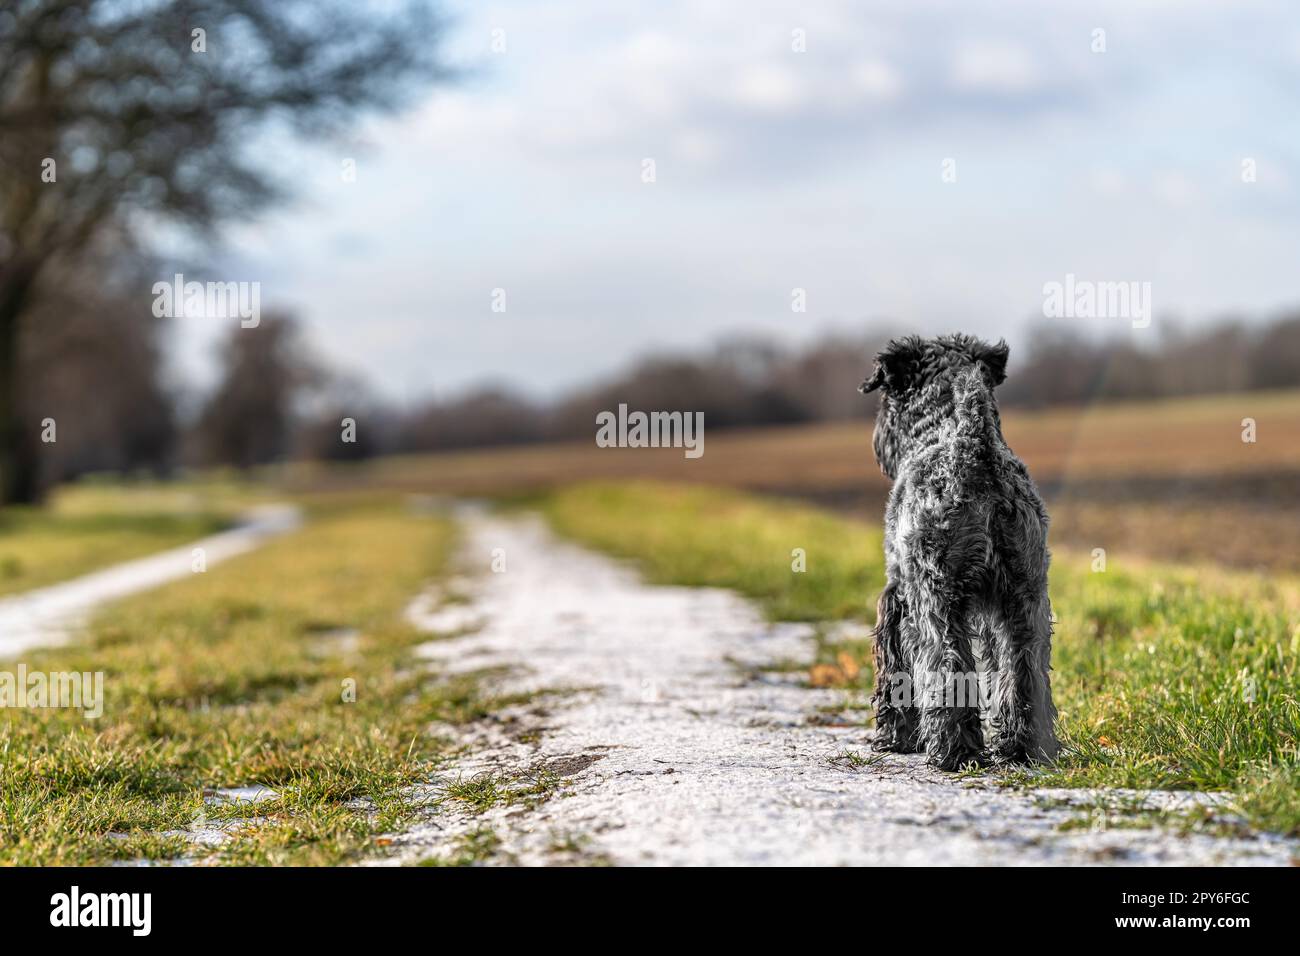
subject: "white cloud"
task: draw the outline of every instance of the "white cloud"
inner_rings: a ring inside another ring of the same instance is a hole
[[[896,99],[903,90],[903,82],[897,71],[886,62],[876,59],[860,60],[853,64],[849,71],[849,80],[852,86],[872,99],[884,102]]]
[[[1159,170],[1154,176],[1152,188],[1153,195],[1161,202],[1173,208],[1184,208],[1193,204],[1199,196],[1200,188],[1195,180],[1180,170]]]
[[[1040,73],[1030,53],[1017,43],[1005,40],[981,40],[964,43],[955,54],[950,74],[952,85],[965,92],[996,93],[1026,93],[1040,85]]]
[[[733,99],[742,106],[764,112],[787,112],[801,105],[803,97],[801,80],[793,70],[783,65],[762,63],[741,69],[733,87]]]
[[[339,187],[336,156],[322,166],[326,187],[302,180],[309,203],[266,221],[261,244],[239,242],[248,259],[275,263],[330,354],[375,367],[377,376],[449,387],[494,375],[549,390],[623,363],[642,347],[681,348],[737,327],[802,335],[824,323],[885,316],[911,327],[1014,335],[1021,319],[1039,309],[1043,275],[1152,275],[1167,305],[1191,313],[1229,303],[1246,309],[1295,297],[1283,259],[1300,241],[1294,182],[1285,182],[1290,56],[1286,6],[1243,0],[1255,28],[1233,31],[1234,5],[1031,4],[909,2],[876,6],[833,0],[799,8],[774,0],[621,4],[497,2],[488,10],[466,1],[459,29],[473,76],[435,92],[420,111],[373,126],[357,184]],[[1196,274],[1158,274],[1152,252],[1168,241],[1169,208],[1184,209],[1180,253]],[[792,286],[807,287],[814,311],[792,326],[787,297]],[[962,156],[959,188],[939,184],[935,157]],[[510,314],[486,313],[487,290],[509,288]],[[491,26],[507,30],[510,53],[492,56],[485,39]],[[655,188],[639,183],[639,163],[647,155],[660,163]],[[1100,23],[1108,28],[1109,53],[1090,53],[1090,30]],[[1258,184],[1238,182],[1241,156],[1258,158]],[[793,27],[808,29],[807,52],[789,49]],[[383,350],[367,333],[371,321],[385,323]],[[338,236],[356,237],[345,262],[336,251]]]
[[[1090,184],[1094,192],[1099,196],[1107,198],[1112,198],[1123,195],[1128,189],[1128,177],[1121,171],[1112,167],[1094,169],[1089,176]]]
[[[689,129],[677,134],[674,139],[675,154],[688,162],[701,166],[707,166],[718,162],[726,152],[724,139],[715,132],[705,129]]]

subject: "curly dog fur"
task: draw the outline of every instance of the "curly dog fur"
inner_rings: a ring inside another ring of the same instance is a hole
[[[886,586],[879,598],[875,642],[876,748],[898,752],[925,752],[929,764],[950,771],[968,763],[1048,761],[1058,753],[1049,675],[1052,616],[1048,595],[1048,516],[1026,468],[1003,440],[994,388],[1004,381],[1008,350],[1004,341],[995,346],[963,334],[926,340],[913,336],[892,341],[878,354],[873,374],[861,386],[862,392],[882,392],[872,443],[881,471],[894,482],[885,517]],[[983,692],[976,701],[963,692],[976,674]],[[986,746],[981,708],[990,733]]]

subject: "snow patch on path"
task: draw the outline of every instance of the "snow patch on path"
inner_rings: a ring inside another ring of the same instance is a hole
[[[1300,842],[1267,835],[1227,839],[1150,829],[1060,830],[1099,804],[1167,810],[1219,802],[1216,796],[1174,793],[1007,790],[987,778],[959,779],[926,768],[919,757],[871,754],[869,731],[860,726],[828,726],[809,719],[820,709],[842,706],[842,692],[808,689],[782,675],[761,672],[775,661],[811,659],[813,632],[809,626],[767,623],[749,601],[722,590],[648,586],[627,567],[555,538],[539,519],[496,516],[475,510],[463,512],[466,568],[483,572],[461,586],[469,602],[439,618],[437,598],[429,597],[411,616],[435,630],[457,632],[473,620],[478,632],[429,641],[421,651],[443,673],[512,667],[502,689],[511,692],[579,688],[567,696],[541,698],[457,733],[468,755],[429,789],[481,773],[510,777],[547,770],[563,779],[563,792],[533,807],[497,806],[478,816],[453,809],[450,800],[411,832],[393,836],[393,863],[454,854],[459,839],[486,826],[501,840],[496,858],[534,864],[599,859],[621,864],[690,865],[706,864],[929,865],[1004,864],[1287,864],[1297,855]],[[489,573],[491,554],[504,548],[507,571]]]

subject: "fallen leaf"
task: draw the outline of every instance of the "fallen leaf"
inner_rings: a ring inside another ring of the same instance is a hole
[[[846,679],[851,682],[857,678],[861,671],[861,667],[851,654],[846,651],[841,651],[837,656],[837,660],[842,671]]]
[[[811,666],[809,673],[809,681],[811,686],[820,688],[842,686],[846,681],[843,671],[837,665],[822,663]]]

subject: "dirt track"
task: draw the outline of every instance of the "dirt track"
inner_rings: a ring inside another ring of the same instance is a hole
[[[431,641],[424,649],[435,666],[453,672],[509,667],[502,688],[512,691],[581,690],[536,698],[461,736],[468,755],[442,781],[485,773],[511,778],[545,769],[561,778],[560,792],[535,805],[497,806],[481,815],[440,811],[415,831],[395,837],[395,862],[453,853],[460,836],[487,826],[501,841],[494,859],[527,863],[597,860],[623,864],[1286,864],[1300,852],[1297,842],[1267,836],[1228,839],[1110,826],[1118,811],[1216,802],[1212,795],[1007,790],[990,777],[963,780],[930,771],[915,757],[873,758],[868,731],[859,725],[825,726],[808,718],[842,700],[837,691],[808,689],[792,675],[763,671],[764,664],[810,658],[811,629],[798,625],[771,625],[747,602],[726,591],[648,586],[629,570],[602,556],[556,540],[537,518],[503,518],[472,511],[464,514],[466,579],[456,586],[470,601],[443,605],[435,594],[412,606],[413,618],[432,633],[465,632],[462,636]],[[503,573],[488,571],[494,554],[506,560]]]

